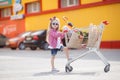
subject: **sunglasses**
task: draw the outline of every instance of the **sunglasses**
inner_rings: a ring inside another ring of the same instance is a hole
[[[57,23],[52,23],[52,25],[60,25]]]

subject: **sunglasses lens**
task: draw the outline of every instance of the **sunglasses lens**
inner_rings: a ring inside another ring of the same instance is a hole
[[[51,23],[54,25],[58,25],[58,23]]]
[[[51,23],[54,25],[55,25],[55,23]]]

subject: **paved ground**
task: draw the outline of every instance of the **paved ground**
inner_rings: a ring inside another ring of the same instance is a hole
[[[105,73],[103,69],[104,69],[105,66],[98,57],[94,54],[89,54],[83,58],[76,61],[71,64],[72,68],[73,66],[73,71],[70,73],[66,73],[64,69],[66,62],[67,62],[65,58],[64,54],[59,52],[56,59],[55,64],[56,62],[56,67],[61,71],[57,73],[51,73],[50,70],[50,51],[46,51],[40,50],[32,51],[28,49],[23,51],[17,50],[13,51],[9,49],[0,49],[0,80],[119,80],[120,76],[120,49],[112,49],[114,50],[108,49],[102,49],[100,50],[103,54],[108,60],[108,61],[111,65],[111,70],[107,73]],[[70,50],[70,56],[74,58],[80,55],[81,53],[82,52],[86,50]]]

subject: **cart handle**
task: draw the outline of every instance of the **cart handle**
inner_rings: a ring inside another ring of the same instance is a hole
[[[103,21],[102,23],[106,25],[110,24],[109,23],[108,21]]]

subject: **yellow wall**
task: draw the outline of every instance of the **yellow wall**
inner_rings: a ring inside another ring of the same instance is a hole
[[[59,18],[60,18],[61,24],[61,28],[65,23],[62,19],[63,16],[67,16],[69,18],[70,22],[72,22],[75,26],[81,28],[79,27],[84,27],[89,26],[90,22],[91,23],[98,25],[101,21],[106,20],[107,20],[111,23],[108,25],[107,25],[104,31],[103,40],[106,41],[110,41],[119,40],[120,42],[120,21],[119,23],[120,19],[120,3],[114,3],[116,4],[111,4],[107,5],[94,7],[86,8],[82,8],[74,10],[65,11],[53,13],[43,14],[31,16],[25,17],[25,23],[26,31],[32,30],[47,29],[49,20],[49,18],[55,16]],[[42,8],[43,12],[47,10],[56,9],[58,8],[58,4],[57,6],[58,0],[42,0]],[[101,0],[81,0],[81,4],[93,3],[94,2],[103,1]],[[25,8],[25,3],[36,1],[40,1],[38,0],[22,0],[22,4]],[[23,10],[18,14],[25,14],[25,10],[23,7]],[[12,0],[13,2],[14,5],[14,0]]]
[[[58,0],[42,0],[42,7],[43,11],[47,10],[56,9],[58,8]]]
[[[57,16],[59,19],[60,17],[61,22],[61,26],[65,25],[64,24],[64,21],[62,20],[62,16],[67,16],[71,22],[73,22],[74,25],[80,28],[80,27],[89,26],[90,22],[91,23],[98,25],[101,21],[106,20],[107,20],[111,23],[107,26],[106,27],[104,32],[103,39],[104,41],[115,40],[120,40],[120,35],[119,37],[120,33],[120,26],[119,28],[120,24],[119,22],[120,20],[120,15],[119,17],[120,11],[120,4],[113,4],[111,5],[101,6],[89,8],[87,8],[76,10],[63,12],[55,13],[48,14],[36,16],[26,18],[26,30],[34,30],[43,29],[47,29],[49,20],[50,17]]]

